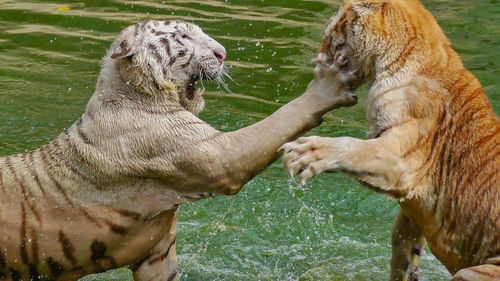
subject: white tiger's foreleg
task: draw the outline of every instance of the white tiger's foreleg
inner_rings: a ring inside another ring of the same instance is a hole
[[[486,264],[484,265],[476,266],[468,268],[463,269],[457,272],[450,281],[496,281],[500,280],[500,266],[496,265]]]
[[[176,230],[177,214],[176,212],[170,228],[170,229],[166,234],[151,251],[147,258],[140,264],[138,269],[134,273],[134,279],[137,281],[176,281],[180,280],[180,276],[178,268],[176,253]]]
[[[419,280],[418,268],[421,256],[423,252],[425,244],[425,238],[420,229],[409,220],[403,210],[400,210],[394,223],[392,234],[392,246],[391,269],[391,281],[415,281]]]

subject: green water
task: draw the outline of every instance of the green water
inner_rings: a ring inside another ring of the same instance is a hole
[[[219,129],[227,131],[247,126],[263,118],[302,92],[312,76],[310,61],[318,51],[324,23],[338,7],[339,0],[285,0],[129,1],[16,1],[0,0],[0,156],[34,149],[49,141],[74,122],[83,112],[87,101],[93,92],[101,58],[117,33],[126,25],[149,19],[180,19],[196,23],[226,47],[231,75],[237,83],[228,84],[234,94],[221,93],[213,84],[208,84],[207,107],[200,117]],[[317,177],[304,188],[287,179],[279,161],[250,182],[237,196],[208,199],[180,206],[177,249],[183,280],[388,280],[390,252],[390,230],[398,208],[395,203],[364,188],[342,175],[329,174]],[[482,82],[496,113],[500,115],[500,5],[497,0],[426,0],[425,4],[437,18],[467,66]],[[367,130],[363,106],[338,110],[328,116],[322,126],[311,133],[332,136],[348,135],[363,138]],[[433,256],[427,253],[423,257],[422,280],[445,280],[450,276]],[[359,96],[364,100],[363,89]]]

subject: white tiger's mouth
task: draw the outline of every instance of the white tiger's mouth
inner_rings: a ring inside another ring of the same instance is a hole
[[[201,69],[198,75],[192,76],[189,81],[186,91],[186,96],[189,100],[200,99],[203,95],[205,91],[205,88],[202,81],[216,81],[220,85],[227,89],[227,87],[223,80],[223,76],[228,74],[225,74],[224,66],[222,63],[217,69],[210,71],[205,70]]]
[[[186,97],[191,100],[196,99],[202,98],[203,94],[204,94],[205,90],[204,86],[199,87],[196,85],[201,79],[198,78],[200,77],[192,77],[189,83],[186,94]]]

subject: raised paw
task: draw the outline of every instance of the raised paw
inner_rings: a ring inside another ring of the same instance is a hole
[[[283,165],[291,177],[293,177],[299,173],[299,183],[304,184],[311,178],[323,172],[327,171],[334,172],[338,171],[340,167],[338,162],[340,149],[337,149],[341,138],[326,138],[314,136],[312,137],[302,137],[293,142],[286,143],[279,149],[283,151]]]
[[[357,96],[351,91],[350,83],[357,79],[354,73],[347,73],[341,69],[347,64],[347,60],[343,54],[333,59],[322,53],[321,52],[314,61],[316,66],[313,72],[314,76],[314,80],[309,84],[308,91],[327,104],[331,105],[332,109],[344,106],[351,106],[356,104],[358,100]]]

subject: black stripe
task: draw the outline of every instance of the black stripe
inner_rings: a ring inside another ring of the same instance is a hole
[[[183,49],[184,50],[180,50],[177,55],[178,58],[181,58],[185,56],[187,52],[187,50]]]
[[[176,268],[168,278],[167,281],[172,281],[174,280],[178,273],[178,269]]]
[[[62,249],[65,257],[74,265],[78,264],[77,263],[77,259],[75,258],[73,252],[74,254],[75,249],[72,243],[67,237],[62,230],[59,233],[59,241],[61,244]]]
[[[160,31],[156,31],[153,33],[157,36],[159,36],[167,34],[168,33]]]
[[[51,257],[50,256],[47,260],[47,263],[49,267],[51,274],[55,277],[59,276],[61,273],[65,271],[65,269],[62,265],[57,262]]]
[[[17,176],[10,160],[11,159],[9,155],[8,157],[5,158],[5,162],[7,167],[13,176],[16,183],[16,184],[20,186],[24,199],[27,200],[27,196],[26,192],[25,187],[22,183]]]
[[[182,64],[181,67],[183,67],[183,68],[188,66],[191,62],[191,61],[195,54],[194,53],[194,49],[186,63]]]
[[[35,216],[38,222],[41,224],[41,217],[37,210],[35,208],[34,203],[28,200],[26,189],[25,185],[24,184],[17,176],[10,160],[10,156],[5,158],[6,164],[14,178],[15,182],[20,186],[22,194],[26,203],[27,203],[30,208]],[[25,154],[24,153],[22,156],[21,154],[21,159],[22,161],[25,156]],[[24,163],[24,161],[21,162]]]
[[[176,242],[176,238],[174,237],[173,241],[170,244],[166,252],[163,254],[153,259],[148,261],[148,264],[151,265],[162,261],[166,258],[167,258],[171,249]]]
[[[68,162],[66,157],[62,157],[58,160],[59,159],[55,159],[51,154],[51,158],[55,163],[64,161],[65,166],[82,179],[88,182],[93,185],[97,189],[101,189],[95,181],[82,173],[79,171]],[[67,131],[66,134],[68,138],[64,140],[77,156],[79,156],[82,161],[89,166],[91,166],[86,159],[82,156],[80,152],[77,148],[74,143],[69,140],[69,134]],[[56,150],[60,150],[60,145],[58,144],[59,140],[57,139],[50,143],[48,143],[54,145]]]
[[[83,213],[83,214],[88,220],[94,224],[99,227],[103,227],[102,226],[96,218],[91,216],[83,207],[80,207],[80,212]]]
[[[169,40],[164,37],[163,36],[160,40],[160,41],[165,47],[167,53],[169,57],[171,57],[171,53],[170,44]]]
[[[91,261],[95,263],[97,263],[99,259],[103,258],[105,257],[105,253],[107,249],[107,246],[103,242],[96,240],[94,240],[90,247],[91,251]]]
[[[11,267],[10,269],[9,267],[11,277],[12,279],[12,281],[23,281],[19,272],[15,269]]]
[[[157,62],[157,63],[161,65],[162,61],[162,57],[159,53],[156,46],[155,45],[150,43],[148,46],[149,50],[151,51],[155,58]]]
[[[138,220],[141,218],[142,214],[135,212],[127,210],[121,209],[110,208],[110,210],[111,210],[123,216],[127,217],[131,217],[132,219],[137,221]]]
[[[21,216],[20,237],[20,252],[21,258],[24,264],[28,265],[29,263],[29,258],[26,247],[27,236],[26,229],[26,212],[25,208],[24,203],[21,203]]]
[[[91,254],[91,261],[94,265],[95,271],[104,271],[108,269],[115,268],[117,267],[117,264],[114,258],[110,256],[105,255],[105,254],[107,250],[107,246],[103,242],[96,240],[94,240],[90,247],[92,253]]]
[[[129,230],[128,228],[120,225],[118,225],[112,222],[107,220],[103,220],[105,224],[106,223],[109,226],[111,231],[119,235],[121,235],[123,236],[127,234]]]
[[[74,206],[73,202],[71,200],[66,193],[64,189],[61,185],[55,178],[53,174],[53,169],[52,165],[48,165],[48,157],[47,156],[44,151],[40,149],[39,151],[43,160],[47,163],[45,166],[47,169],[47,174],[46,172],[47,177],[51,180],[58,191],[62,194],[66,201],[70,206]],[[51,155],[51,159],[53,159]]]
[[[5,188],[3,184],[3,172],[0,171],[0,186],[2,190],[5,194],[6,191]]]
[[[39,187],[40,190],[45,197],[46,195],[46,193],[39,178],[39,176],[36,170],[33,166],[34,162],[34,155],[33,157],[34,152],[33,151],[28,154],[28,162],[30,163],[26,163],[27,166],[31,176],[35,181]],[[24,157],[23,160],[26,160]]]
[[[31,233],[30,237],[31,241],[32,253],[33,264],[38,264],[39,262],[39,249],[38,240],[38,236],[35,229],[31,228]]]
[[[6,266],[6,262],[2,252],[0,252],[0,270],[3,270]]]
[[[40,281],[40,276],[37,269],[36,265],[30,264],[27,266],[29,267],[30,281]]]
[[[396,65],[396,66],[395,70],[392,70],[391,73],[395,73],[401,69],[405,63],[408,57],[414,50],[416,46],[415,40],[416,41],[417,40],[417,36],[414,36],[410,37],[405,45],[405,47],[392,62],[385,66],[383,72],[389,71],[392,67]]]
[[[169,60],[168,66],[170,66],[174,64],[177,58],[174,56],[172,58],[171,56],[170,62]]]

